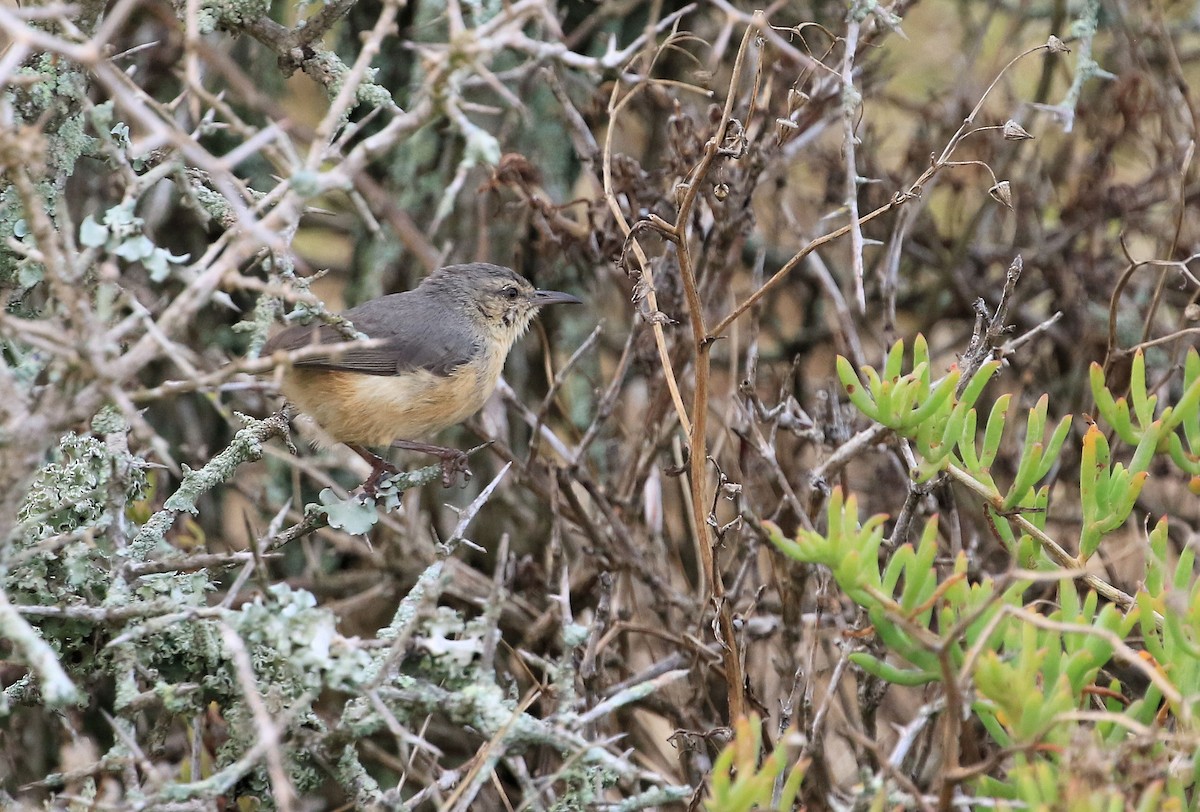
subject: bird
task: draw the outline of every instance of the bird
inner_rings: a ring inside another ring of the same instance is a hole
[[[443,486],[450,487],[461,472],[466,480],[470,475],[464,451],[421,441],[469,418],[483,406],[496,386],[509,352],[544,305],[582,302],[565,292],[536,289],[527,279],[506,266],[477,262],[443,267],[429,274],[416,288],[367,301],[340,314],[371,341],[347,346],[345,334],[326,324],[288,327],[266,341],[259,356],[273,356],[312,347],[311,351],[277,359],[283,367],[281,391],[296,409],[314,419],[332,439],[342,442],[373,466],[362,487],[368,494],[376,492],[382,478],[398,470],[368,447],[395,447],[427,453],[441,459]],[[320,345],[341,345],[327,353],[319,351]]]

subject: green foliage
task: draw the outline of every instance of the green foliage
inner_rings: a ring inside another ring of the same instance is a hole
[[[1047,753],[1063,751],[1085,729],[1078,714],[1089,707],[1100,668],[1113,658],[1116,644],[1141,623],[1149,651],[1160,651],[1180,680],[1198,679],[1195,640],[1200,630],[1200,601],[1195,612],[1166,625],[1163,633],[1156,632],[1149,604],[1125,614],[1111,603],[1100,607],[1094,591],[1079,600],[1073,583],[1066,579],[1058,585],[1059,606],[1044,615],[1021,605],[1031,581],[1013,581],[1002,587],[989,576],[970,584],[965,556],[958,556],[950,573],[940,577],[934,561],[937,550],[937,519],[930,520],[917,546],[902,545],[881,570],[879,558],[880,515],[859,526],[854,497],[844,499],[836,489],[830,498],[827,522],[836,544],[822,543],[823,534],[804,530],[789,540],[773,525],[766,526],[775,547],[799,561],[828,566],[840,588],[867,612],[873,631],[886,650],[885,658],[863,651],[853,653],[850,660],[873,676],[901,685],[918,685],[970,677],[971,711],[999,746],[1022,749],[1048,746]],[[1131,722],[1121,724],[1119,707],[1112,710],[1113,722],[1096,730],[1125,731],[1129,725],[1148,725],[1164,710],[1179,711],[1158,692],[1153,691],[1126,712]],[[1031,802],[1028,780],[1001,782],[990,778],[987,793]],[[1155,544],[1162,546],[1166,526],[1156,532]],[[1122,686],[1110,683],[1108,693],[1116,695]]]
[[[912,666],[905,669],[864,651],[851,654],[851,659],[864,670],[896,684],[917,685],[940,680],[945,674],[938,654],[943,651],[949,667],[961,668],[971,647],[996,643],[999,637],[996,619],[1005,605],[1016,606],[1027,583],[1017,581],[998,594],[995,583],[989,579],[971,585],[965,576],[967,561],[961,554],[956,560],[953,573],[940,583],[934,561],[937,551],[937,518],[927,524],[917,547],[903,545],[892,556],[885,569],[880,569],[878,552],[884,516],[873,516],[860,528],[855,497],[851,496],[843,503],[840,489],[835,489],[829,501],[827,520],[836,544],[822,545],[817,531],[801,531],[794,540],[786,539],[776,525],[766,525],[773,545],[798,561],[829,566],[839,587],[868,613],[875,632],[891,652]],[[943,640],[930,627],[956,631]]]
[[[987,778],[981,779],[979,793],[998,800],[998,809],[1007,810],[1035,809],[1039,810],[1066,809],[1072,812],[1115,812],[1132,809],[1138,812],[1178,812],[1192,808],[1187,783],[1180,776],[1146,781],[1144,776],[1166,773],[1166,748],[1155,744],[1144,746],[1132,744],[1106,750],[1104,744],[1085,734],[1072,741],[1066,765],[1060,767],[1048,760],[1017,753],[1008,772],[1009,782],[1000,782]]]
[[[1115,397],[1105,384],[1102,367],[1092,363],[1089,374],[1091,389],[1099,413],[1123,442],[1138,449],[1135,459],[1144,463],[1150,455],[1166,452],[1178,467],[1195,478],[1200,478],[1200,354],[1193,346],[1186,355],[1181,394],[1177,403],[1158,410],[1158,395],[1148,395],[1144,354],[1139,350],[1134,354],[1130,376],[1130,401],[1125,397]]]
[[[867,380],[865,389],[849,361],[839,356],[837,363],[838,375],[852,403],[865,415],[915,441],[923,457],[916,473],[916,481],[926,481],[950,464],[962,464],[953,452],[985,384],[1000,366],[993,361],[982,366],[958,398],[953,395],[961,377],[955,369],[935,384],[931,380],[928,345],[920,335],[913,344],[913,370],[905,376],[901,374],[904,347],[902,342],[896,342],[887,355],[882,377],[872,366],[864,366],[860,373]]]
[[[1148,664],[1185,692],[1180,701],[1188,703],[1181,711],[1193,720],[1200,714],[1200,698],[1191,686],[1200,685],[1200,580],[1194,576],[1195,550],[1189,546],[1182,551],[1173,569],[1168,567],[1168,521],[1162,518],[1149,535],[1150,554],[1147,558],[1146,588],[1136,596],[1141,616],[1140,630]],[[1152,683],[1145,697],[1132,705],[1127,713],[1147,725],[1154,723],[1162,691],[1161,686]]]
[[[1080,465],[1080,493],[1084,519],[1080,539],[1080,554],[1085,559],[1094,554],[1104,535],[1122,526],[1130,514],[1148,475],[1145,468],[1149,461],[1142,452],[1154,444],[1157,432],[1147,432],[1140,441],[1134,463],[1127,470],[1120,462],[1112,463],[1108,441],[1096,426],[1092,424],[1084,437]],[[1132,470],[1136,464],[1140,470]]]
[[[952,395],[960,374],[955,369],[935,384],[931,382],[927,343],[919,335],[913,344],[912,371],[902,374],[903,342],[897,342],[888,353],[883,376],[868,365],[859,374],[845,358],[838,358],[838,374],[852,403],[866,415],[911,441],[920,458],[914,478],[917,482],[954,468],[985,498],[984,508],[1001,539],[1023,567],[1042,567],[1051,562],[1039,555],[1032,534],[1015,529],[1009,517],[1022,514],[1038,531],[1044,531],[1050,491],[1045,482],[1058,464],[1072,425],[1071,416],[1064,416],[1046,438],[1048,399],[1044,394],[1027,414],[1022,450],[1011,482],[1003,489],[990,472],[1004,435],[1012,397],[1006,394],[996,399],[982,428],[974,405],[999,364],[984,363],[958,398]],[[1079,483],[1083,520],[1079,542],[1080,558],[1085,561],[1095,553],[1104,536],[1125,525],[1147,479],[1150,464],[1156,456],[1166,456],[1195,478],[1200,470],[1200,355],[1192,348],[1186,360],[1183,391],[1177,403],[1158,410],[1158,396],[1147,396],[1144,355],[1135,353],[1131,378],[1132,406],[1124,397],[1116,398],[1105,385],[1099,365],[1092,365],[1091,384],[1098,411],[1123,441],[1135,448],[1127,464],[1114,460],[1107,437],[1093,424],[1082,440]]]
[[[785,743],[793,734],[785,734],[771,753],[763,754],[762,725],[757,714],[736,721],[733,739],[723,749],[714,763],[710,778],[710,784],[704,807],[707,812],[749,812],[753,810],[792,810],[806,773],[809,761],[803,757],[793,763]]]
[[[1123,792],[1118,776],[1110,787],[1087,787],[1081,796],[1066,762],[1081,751],[1081,739],[1098,749],[1125,747],[1132,732],[1148,735],[1168,716],[1193,736],[1200,703],[1193,686],[1200,684],[1200,583],[1193,574],[1194,552],[1186,548],[1173,568],[1168,565],[1167,519],[1151,529],[1143,589],[1127,612],[1089,591],[1081,598],[1071,579],[1058,581],[1056,605],[1023,606],[1033,580],[980,576],[972,584],[965,555],[938,568],[938,517],[929,519],[918,543],[881,554],[886,517],[878,514],[860,522],[856,497],[835,489],[829,498],[823,531],[801,529],[790,540],[772,523],[765,523],[772,544],[797,561],[828,567],[842,593],[865,610],[884,653],[857,651],[850,659],[870,675],[900,685],[959,682],[955,695],[969,697],[970,711],[998,745],[1021,754],[1005,779],[991,775],[977,783],[980,793],[1022,804],[1056,804],[1066,797],[1085,798],[1079,809],[1107,809]],[[1006,489],[989,472],[1002,441],[1011,397],[999,397],[981,429],[974,406],[995,366],[986,364],[956,398],[958,371],[932,382],[925,341],[915,340],[911,372],[902,374],[903,345],[898,342],[887,355],[883,375],[868,367],[859,376],[845,359],[838,359],[839,375],[853,404],[909,441],[921,460],[914,481],[947,471],[982,498],[984,510],[1020,566],[1047,569],[1055,563],[1038,550],[1051,542],[1045,533],[1050,477],[1065,450],[1071,421],[1063,417],[1049,434],[1046,396],[1028,411],[1020,457]],[[1096,366],[1090,379],[1100,415],[1131,450],[1127,463],[1117,461],[1108,440],[1097,424],[1087,427],[1079,453],[1079,563],[1093,556],[1107,536],[1127,522],[1155,458],[1172,459],[1193,476],[1200,415],[1200,361],[1194,348],[1187,355],[1182,393],[1173,406],[1147,394],[1143,355],[1134,356],[1130,400],[1113,396]],[[1190,779],[1173,770],[1170,780],[1147,785],[1132,796],[1142,808],[1183,803]],[[1137,693],[1136,685],[1109,678],[1099,685],[1100,669],[1114,659],[1125,662],[1151,681],[1142,696],[1122,704],[1116,698]],[[1171,750],[1155,742],[1118,766],[1137,774],[1133,762],[1163,760]],[[1124,641],[1136,630],[1143,640],[1141,655]],[[1107,697],[1095,725],[1090,723],[1098,697]],[[1014,514],[1030,516],[1018,537]]]

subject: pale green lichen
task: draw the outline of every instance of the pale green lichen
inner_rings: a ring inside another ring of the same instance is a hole
[[[587,640],[589,633],[589,628],[580,624],[565,624],[562,629],[562,639],[565,648],[574,648],[584,644]]]
[[[371,109],[382,108],[390,108],[395,106],[395,102],[391,93],[387,88],[372,81],[364,81],[357,90],[356,97],[358,103]],[[373,77],[373,70],[369,78]]]
[[[44,141],[41,153],[50,164],[46,169],[27,165],[42,206],[53,221],[58,208],[59,199],[79,157],[95,152],[97,141],[86,133],[87,123],[82,112],[88,89],[86,73],[68,61],[43,53],[32,57],[13,73],[20,81],[11,82],[3,94],[4,103],[13,111],[14,127],[36,126],[38,137]],[[6,189],[0,199],[0,283],[18,280],[23,291],[40,281],[40,268],[33,268],[7,245],[9,238],[21,239],[23,235],[15,233],[23,217],[24,204],[14,189],[6,184]]]
[[[164,599],[169,605],[181,608],[205,605],[204,595],[213,588],[207,575],[202,571],[196,572],[178,572],[156,573],[144,575],[138,579],[132,593],[138,600],[145,601]]]
[[[258,724],[246,702],[237,701],[223,709],[222,717],[228,725],[230,737],[218,751],[218,764],[233,764],[247,750],[257,744],[261,734]],[[321,784],[322,776],[313,753],[303,748],[287,747],[281,749],[290,784],[302,796],[317,789]],[[259,809],[273,809],[270,779],[264,766],[256,766],[228,789],[229,794],[257,799]],[[304,725],[319,729],[323,727],[319,717],[309,709],[298,713],[292,708],[291,718],[294,725]],[[287,707],[273,707],[272,695],[263,696],[274,718],[289,713]]]
[[[159,283],[165,281],[170,274],[173,266],[180,265],[189,259],[189,255],[175,255],[165,249],[158,247],[143,233],[144,219],[134,214],[134,200],[128,200],[106,210],[99,222],[90,213],[80,225],[79,236],[80,244],[88,247],[103,248],[110,253],[128,262],[140,262],[150,275],[152,281]]]
[[[233,30],[243,26],[248,22],[259,19],[267,15],[270,9],[270,0],[209,0],[201,5],[198,21],[200,34],[209,34],[221,28]]]
[[[477,678],[473,664],[484,648],[484,636],[490,632],[482,618],[466,622],[459,614],[449,607],[436,607],[428,616],[416,641],[418,647],[429,659],[427,666],[424,670],[428,673],[444,676],[444,684],[451,688],[456,685],[473,683]]]
[[[14,186],[5,184],[0,190],[0,286],[9,287],[18,276],[22,262],[21,258],[8,247],[10,240],[22,236],[15,233],[19,223],[23,223],[24,213],[22,204]]]
[[[327,609],[318,607],[314,596],[305,590],[293,590],[284,583],[268,588],[269,598],[260,597],[244,606],[234,619],[236,629],[249,649],[258,677],[273,685],[285,696],[294,699],[308,692],[314,695],[326,687],[347,690],[358,686],[371,663],[371,657],[366,651],[355,648],[336,633],[336,617]]]
[[[226,616],[226,622],[235,629],[245,646],[266,708],[274,718],[286,718],[292,730],[301,727],[324,731],[324,723],[311,707],[321,693],[328,689],[347,691],[359,687],[372,656],[336,633],[336,618],[330,610],[317,606],[313,594],[276,583],[262,596]],[[223,665],[211,670],[202,681],[209,694],[220,698],[230,737],[219,753],[220,764],[232,764],[258,742],[261,731],[244,696],[229,652],[225,652]],[[300,748],[285,748],[285,761],[292,784],[300,793],[316,789],[322,778],[312,753]],[[237,792],[265,799],[271,796],[266,773],[259,767],[237,782]]]
[[[0,585],[14,604],[59,607],[97,606],[109,599],[114,580],[111,561],[115,552],[110,530],[122,520],[120,505],[142,498],[148,486],[142,461],[122,450],[123,442],[107,442],[95,436],[71,433],[62,437],[49,462],[38,471],[18,512],[19,529],[5,559],[9,565],[0,578]],[[72,652],[83,655],[72,662],[73,673],[86,676],[94,666],[93,622],[69,617],[50,616],[39,620],[39,635],[61,656]],[[127,429],[124,422],[110,412],[97,417],[97,425],[112,429],[111,434],[123,434]]]
[[[344,787],[352,788],[354,806],[358,809],[370,809],[379,808],[383,802],[383,793],[377,780],[369,774],[359,759],[354,745],[346,745],[337,761],[336,768],[339,784]]]
[[[65,117],[54,135],[54,147],[47,154],[52,168],[65,177],[71,174],[78,159],[93,152],[96,145],[96,139],[86,133],[86,124],[82,115],[74,114]]]
[[[334,51],[320,50],[308,57],[307,64],[309,72],[316,71],[328,78],[323,82],[327,95],[332,99],[337,97],[343,89],[346,77],[350,74],[350,69]],[[373,109],[380,108],[390,109],[396,106],[393,96],[389,89],[375,82],[379,70],[369,67],[364,73],[360,82],[355,91],[355,104]],[[341,124],[345,125],[355,105],[350,105],[341,119]]]
[[[49,54],[41,54],[14,72],[27,82],[13,85],[4,94],[17,116],[20,124],[42,123],[40,130],[47,139],[47,155],[59,177],[60,184],[73,169],[80,155],[89,154],[95,149],[96,139],[86,134],[86,124],[81,102],[86,98],[88,83],[82,70]]]
[[[571,761],[556,777],[565,785],[556,802],[550,809],[562,812],[569,810],[583,812],[594,809],[604,800],[604,790],[608,787],[616,785],[620,778],[611,770],[600,766],[594,758]]]
[[[127,500],[138,500],[144,495],[147,483],[142,462],[132,456],[115,461],[104,442],[95,437],[69,433],[62,438],[51,462],[39,470],[18,515],[28,542],[36,542],[56,535],[86,529],[99,531],[108,527],[113,518],[108,509],[107,496],[115,462],[129,466],[129,480],[125,485]]]

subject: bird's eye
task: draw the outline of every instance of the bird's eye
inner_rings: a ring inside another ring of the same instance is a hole
[[[519,294],[518,288],[510,285],[503,289],[502,293],[508,300],[516,300]]]

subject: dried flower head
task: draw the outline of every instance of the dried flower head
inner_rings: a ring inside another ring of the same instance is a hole
[[[1012,141],[1019,141],[1030,140],[1035,137],[1014,120],[1010,119],[1003,124],[1002,133],[1004,139]]]
[[[1005,180],[999,182],[988,190],[989,195],[995,200],[1011,210],[1013,208],[1012,203],[1012,195],[1009,181]]]

